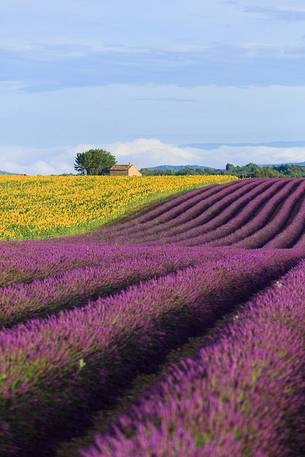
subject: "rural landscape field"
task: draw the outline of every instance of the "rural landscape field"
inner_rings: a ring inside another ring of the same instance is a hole
[[[0,457],[305,457],[305,4],[305,0],[156,0],[149,2],[141,0],[8,0],[0,4]]]
[[[304,389],[305,385],[305,179],[237,179],[227,176],[144,177],[134,178],[1,176],[0,181],[0,231],[0,453],[1,457],[283,457],[305,455]]]

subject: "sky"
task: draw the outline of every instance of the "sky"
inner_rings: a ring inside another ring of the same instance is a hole
[[[3,0],[0,4],[0,170],[33,174],[44,174],[72,172],[75,153],[94,147],[104,148],[114,153],[120,162],[133,162],[139,167],[167,164],[183,165],[190,164],[224,167],[226,163],[245,164],[249,162],[264,163],[305,162],[305,0],[128,0],[53,0],[47,3],[36,0]]]

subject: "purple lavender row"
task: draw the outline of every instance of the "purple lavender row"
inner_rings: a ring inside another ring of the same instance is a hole
[[[278,233],[284,229],[289,218],[294,209],[297,205],[299,200],[304,197],[305,187],[305,180],[299,179],[297,187],[285,200],[278,211],[276,213],[268,222],[265,226],[258,230],[250,236],[239,242],[234,245],[244,248],[257,248],[263,246]],[[256,218],[259,219],[259,216]]]
[[[198,227],[198,229],[192,230],[188,233],[186,233],[182,236],[174,237],[170,240],[173,242],[184,243],[192,245],[197,244],[202,244],[206,243],[204,234],[202,238],[198,233],[200,233],[201,227]],[[291,189],[297,186],[301,187],[301,180],[293,182],[279,182],[280,189],[286,189],[285,198],[285,207],[288,207],[294,203],[292,199],[291,193]],[[274,206],[270,205],[271,198],[269,202],[262,208],[257,216],[254,220],[254,224],[257,226],[260,217],[265,213],[264,209],[269,206],[269,216],[267,220],[269,220],[270,215],[274,210]],[[236,243],[233,244],[242,247],[248,247],[248,245],[239,244],[241,240],[237,239]],[[274,196],[278,200],[281,196],[281,190]],[[221,238],[221,244],[226,244],[227,240],[226,238]],[[255,245],[256,237],[254,243],[249,247],[259,247],[256,243]],[[251,229],[252,223],[250,221],[249,225],[250,229],[250,233],[254,233]],[[237,215],[238,219],[240,220],[240,215]],[[245,225],[242,230],[246,230]],[[302,190],[299,190],[300,195],[301,194]],[[281,214],[283,214],[283,210],[281,210]],[[214,245],[213,241],[211,244]],[[166,242],[166,239],[163,240]],[[261,197],[257,197],[258,199]],[[204,224],[203,227],[204,230]]]
[[[75,307],[84,304],[87,300],[112,294],[126,287],[154,277],[159,277],[189,266],[202,264],[212,256],[209,252],[205,253],[200,250],[194,251],[182,249],[170,249],[168,250],[158,250],[156,255],[147,256],[143,258],[135,256],[126,260],[113,262],[99,267],[88,267],[70,270],[57,275],[40,280],[35,280],[28,284],[16,284],[11,286],[0,288],[0,327],[13,325],[19,322],[37,317],[42,317],[68,307]]]
[[[305,248],[305,230],[304,228],[304,232],[302,236],[300,236],[300,237],[294,245],[293,248],[300,249]]]
[[[173,242],[171,241],[179,242],[200,239],[204,239],[207,234],[214,236],[216,230],[221,229],[228,223],[232,223],[235,219],[237,214],[239,215],[243,210],[247,209],[247,205],[254,201],[263,201],[265,194],[269,195],[273,192],[273,188],[276,188],[284,183],[271,184],[270,182],[265,182],[260,184],[256,183],[252,186],[245,189],[245,193],[241,195],[234,194],[233,199],[223,198],[220,205],[214,205],[214,207],[208,210],[208,214],[213,216],[212,218],[208,217],[206,222],[191,224],[185,224],[181,228],[181,230],[170,231],[166,234],[166,238],[161,239],[164,242]]]
[[[94,448],[82,453],[83,457],[212,457],[232,456],[237,457],[282,457],[304,455],[305,442],[304,399],[305,377],[305,345],[304,332],[305,310],[305,262],[303,261],[279,281],[249,302],[244,310],[235,316],[235,320],[222,334],[218,342],[201,350],[197,358],[186,360],[172,370],[164,381],[139,402],[129,413],[118,420],[112,428],[114,433],[97,436]]]
[[[257,197],[246,206],[243,211],[236,215],[228,226],[224,225],[209,234],[192,238],[187,244],[190,246],[205,245],[209,246],[234,245],[248,236],[252,235],[255,231],[267,224],[275,210],[290,195],[292,190],[297,186],[297,182],[278,180],[267,193]]]
[[[240,211],[236,213],[226,222],[213,230],[207,231],[206,233],[200,234],[193,236],[191,240],[187,242],[187,246],[194,246],[206,244],[226,237],[243,227],[253,219],[259,210],[261,210],[268,202],[274,196],[283,188],[288,184],[280,181],[264,189],[259,189],[259,195],[250,199],[245,205],[241,207]]]
[[[236,185],[235,188],[225,195],[219,195],[217,200],[213,199],[213,202],[209,199],[205,200],[194,206],[177,218],[171,220],[167,223],[155,228],[155,227],[150,230],[145,230],[145,235],[141,238],[144,242],[154,240],[159,240],[162,236],[162,242],[165,242],[175,236],[178,240],[180,239],[179,234],[189,235],[192,236],[192,232],[196,232],[210,222],[214,221],[217,217],[222,217],[223,210],[225,210],[237,201],[243,201],[243,197],[251,193],[252,189],[256,190],[259,184],[252,182],[247,182],[238,187]],[[133,237],[133,239],[137,239],[141,233],[136,233]],[[142,227],[140,227],[140,231],[142,231]]]
[[[12,243],[0,243],[0,285],[6,285],[18,282],[27,281],[52,275],[57,274],[68,269],[83,267],[89,265],[98,265],[104,262],[110,262],[116,259],[121,260],[126,257],[130,256],[130,250],[125,248],[111,250],[106,246],[101,243],[93,243],[78,241],[73,243],[54,240],[52,242],[46,240],[42,241],[36,241]]]
[[[268,182],[273,184],[269,190],[270,194],[270,198],[262,209],[259,206],[259,213],[253,221],[248,219],[247,225],[243,225],[243,215],[242,211],[236,215],[236,221],[233,220],[234,224],[232,228],[233,233],[231,232],[227,233],[227,236],[223,236],[218,240],[215,241],[212,239],[211,245],[217,244],[217,246],[229,244],[231,239],[235,239],[235,243],[239,242],[241,237],[243,240],[245,233],[248,237],[253,231],[253,224],[256,230],[263,225],[259,218],[262,218],[267,221],[274,210],[274,208],[277,204],[288,199],[292,190],[298,186],[301,186],[301,180],[263,180],[264,183]],[[206,234],[200,235],[200,232],[204,231],[207,224],[203,224],[203,225],[185,232],[184,234],[170,237],[162,237],[162,243],[170,242],[191,245],[210,244]],[[257,201],[266,202],[266,198],[261,201],[261,196],[257,196],[250,204],[250,208],[248,208],[250,212],[256,207]],[[217,235],[217,223],[215,230],[211,232],[212,237]],[[255,181],[256,188],[261,185]],[[156,245],[156,243],[147,243],[147,245]],[[214,218],[209,222],[213,225]],[[238,197],[236,203],[238,207],[239,199]],[[245,198],[251,191],[245,194]],[[220,213],[219,218],[223,217]],[[222,226],[218,228],[221,230]],[[225,212],[226,208],[222,211]]]
[[[208,247],[209,246],[217,247],[227,245],[235,245],[248,237],[252,235],[265,226],[272,217],[272,215],[276,209],[280,207],[286,200],[289,196],[293,190],[297,188],[299,182],[295,180],[289,180],[286,186],[280,189],[277,193],[273,195],[270,199],[263,207],[258,209],[257,214],[254,215],[253,219],[249,220],[245,225],[241,225],[236,231],[236,229],[230,234],[224,237],[208,243]]]
[[[29,282],[35,279],[40,279],[72,269],[90,266],[104,266],[136,257],[145,259],[152,259],[156,256],[169,251],[164,247],[157,247],[153,249],[143,246],[139,247],[122,247],[108,246],[101,242],[95,241],[82,241],[78,240],[73,243],[60,240],[53,240],[51,244],[47,239],[43,241],[29,242],[6,244],[6,242],[4,247],[0,242],[0,254],[2,254],[0,261],[0,286],[23,282]]]
[[[291,221],[287,220],[287,226],[283,229],[265,245],[265,247],[272,248],[278,248],[280,247],[285,248],[293,246],[305,233],[305,188],[302,196],[298,199],[299,205],[295,210],[295,214],[292,214],[292,218]]]
[[[14,453],[14,448],[18,448],[21,455],[34,454],[42,443],[48,444],[47,438],[56,432],[59,422],[63,430],[73,429],[80,416],[85,417],[96,404],[98,395],[101,405],[113,393],[113,386],[138,372],[149,364],[153,364],[160,356],[195,332],[209,327],[223,314],[287,270],[303,254],[292,251],[270,253],[267,259],[263,251],[243,253],[224,260],[210,261],[205,265],[187,269],[168,276],[132,287],[119,295],[97,300],[80,309],[74,309],[43,320],[33,320],[0,333],[0,430],[2,434],[0,445],[0,455]]]
[[[188,208],[177,206],[173,209],[169,210],[163,217],[155,218],[148,224],[143,224],[141,220],[135,219],[135,223],[131,226],[127,226],[125,230],[120,231],[119,238],[123,238],[128,235],[132,234],[136,234],[138,229],[142,233],[144,229],[152,229],[169,220],[169,224],[178,224],[182,218],[182,220],[188,220],[188,214],[191,213],[193,217],[200,214],[204,211],[227,195],[230,196],[239,189],[242,189],[248,183],[237,181],[227,185],[211,188],[210,190],[208,186],[206,193],[203,195],[196,196],[189,201],[188,202]]]

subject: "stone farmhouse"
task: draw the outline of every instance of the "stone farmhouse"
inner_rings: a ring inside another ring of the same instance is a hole
[[[128,164],[115,164],[110,170],[110,176],[142,176],[141,172],[137,169],[135,165],[134,165],[130,163]]]

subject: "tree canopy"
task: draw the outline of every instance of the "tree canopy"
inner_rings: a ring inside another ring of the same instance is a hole
[[[85,175],[105,175],[109,174],[111,167],[116,164],[116,159],[113,154],[109,152],[102,149],[93,149],[77,154],[74,163],[74,167],[78,174]]]

